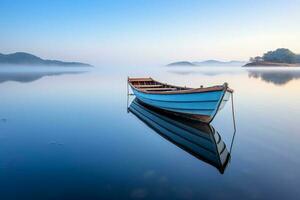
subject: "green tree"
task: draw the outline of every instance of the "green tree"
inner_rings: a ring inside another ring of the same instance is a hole
[[[296,63],[297,61],[297,55],[293,53],[293,52],[288,49],[282,48],[280,48],[274,51],[270,51],[264,54],[263,56],[263,60],[269,62],[286,63]]]

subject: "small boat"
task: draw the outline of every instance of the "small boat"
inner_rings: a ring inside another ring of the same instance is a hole
[[[230,94],[234,91],[229,88],[227,82],[221,85],[210,87],[191,88],[175,86],[163,83],[156,81],[151,78],[128,78],[128,82],[135,96],[142,102],[149,105],[177,115],[185,116],[185,117],[206,123],[210,123],[214,118],[218,112],[225,106],[226,102],[230,100]]]
[[[202,123],[179,116],[176,116],[169,113],[164,112],[161,110],[144,104],[136,99],[134,99],[130,105],[128,109],[133,114],[147,125],[157,133],[169,141],[193,156],[217,168],[221,174],[223,174],[231,157],[229,152],[219,133],[212,126],[208,124]]]

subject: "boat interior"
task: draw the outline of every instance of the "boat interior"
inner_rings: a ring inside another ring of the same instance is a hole
[[[181,87],[175,86],[163,83],[156,81],[151,78],[129,78],[128,81],[132,86],[140,90],[145,91],[179,91],[192,89],[193,88]]]
[[[128,78],[128,82],[130,85],[138,90],[149,93],[168,93],[172,94],[177,93],[189,93],[202,92],[217,91],[224,90],[224,86],[229,92],[233,92],[233,90],[229,88],[228,87],[226,82],[224,85],[218,85],[210,87],[205,87],[201,86],[198,88],[192,88],[176,86],[156,81],[151,78]]]

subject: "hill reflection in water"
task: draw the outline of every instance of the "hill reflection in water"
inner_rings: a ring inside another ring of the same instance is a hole
[[[232,76],[235,75],[240,75],[245,73],[248,74],[248,77],[251,78],[259,79],[265,82],[272,83],[278,86],[283,85],[284,85],[289,82],[296,79],[300,79],[300,68],[288,67],[290,68],[284,67],[265,68],[263,67],[249,68],[239,67],[241,68],[233,67],[226,67],[228,68],[220,67],[200,67],[196,68],[186,67],[184,68],[180,68],[168,69],[168,72],[173,74],[180,75],[194,75],[199,74],[207,76],[228,75]]]
[[[283,85],[287,83],[292,80],[300,78],[300,70],[295,70],[283,69],[279,70],[273,69],[265,69],[267,70],[261,69],[248,69],[248,76],[251,78],[257,78],[262,80],[266,82],[272,83],[276,85]]]
[[[40,79],[46,76],[56,76],[68,74],[79,74],[87,72],[88,71],[36,71],[34,72],[0,72],[0,84],[9,81],[13,81],[22,83],[26,83],[35,81]]]

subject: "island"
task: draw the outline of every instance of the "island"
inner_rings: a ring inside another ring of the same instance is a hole
[[[227,61],[209,60],[205,60],[203,61],[197,61],[193,62],[185,61],[181,61],[168,64],[167,66],[239,66],[239,67],[244,65],[247,63],[243,61],[234,61],[236,60],[231,61]]]
[[[51,60],[43,59],[39,57],[28,53],[22,52],[15,52],[17,53],[7,54],[1,54],[0,52],[0,66],[3,65],[21,65],[40,66],[59,66],[78,67],[91,67],[92,65],[84,63],[76,62],[67,62],[56,60]]]
[[[267,51],[269,52],[263,54],[263,56],[257,56],[253,58],[253,57],[250,58],[249,63],[245,64],[244,67],[262,67],[260,66],[267,67],[282,67],[280,66],[287,67],[300,67],[300,55],[294,53],[290,50],[285,48],[279,48],[274,51]]]

